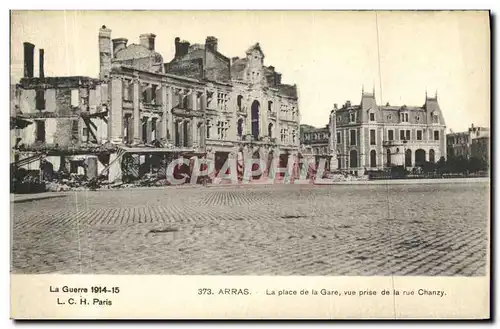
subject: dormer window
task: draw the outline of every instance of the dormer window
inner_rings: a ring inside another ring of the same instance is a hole
[[[408,122],[408,113],[400,113],[400,121],[403,122]]]
[[[432,112],[432,123],[436,123],[435,124],[439,123],[439,116],[436,114],[438,113]]]
[[[369,117],[370,121],[374,122],[375,120],[375,113],[371,112],[370,114],[369,112]]]
[[[351,123],[355,123],[356,121],[356,113],[354,112],[350,112],[349,115],[349,122]]]

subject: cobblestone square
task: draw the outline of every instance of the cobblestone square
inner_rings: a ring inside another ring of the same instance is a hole
[[[43,199],[12,202],[12,273],[40,273],[234,275],[404,275],[477,276],[486,274],[489,218],[489,187],[487,183],[444,183],[442,184],[305,186],[294,185],[160,188],[47,194]]]

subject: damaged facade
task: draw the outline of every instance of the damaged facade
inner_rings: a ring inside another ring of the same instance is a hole
[[[279,73],[271,66],[264,66],[264,53],[258,43],[248,49],[244,57],[230,59],[218,51],[218,39],[208,36],[204,44],[194,44],[175,38],[175,57],[169,62],[164,62],[162,55],[155,51],[155,34],[140,34],[138,44],[129,44],[126,38],[112,38],[110,29],[103,26],[98,33],[100,65],[99,78],[83,77],[45,77],[43,71],[44,50],[40,50],[40,76],[35,78],[33,66],[34,45],[25,42],[25,73],[14,92],[12,116],[30,122],[27,127],[12,130],[17,168],[40,169],[40,161],[50,163],[54,170],[84,174],[91,178],[101,174],[108,176],[109,181],[121,181],[126,175],[135,178],[153,170],[163,168],[176,157],[198,155],[214,160],[216,172],[231,157],[243,164],[248,158],[279,159],[280,164],[285,166],[289,158],[297,156],[299,149],[299,112],[296,86],[283,84]]]

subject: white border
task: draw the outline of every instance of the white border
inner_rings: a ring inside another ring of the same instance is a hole
[[[159,1],[153,6],[149,0],[150,7],[140,9],[231,9],[235,10],[242,9],[262,9],[266,10],[275,9],[304,9],[308,10],[317,9],[343,10],[396,9],[410,10],[415,9],[428,9],[432,10],[445,9],[492,9],[493,14],[498,13],[499,1],[490,0],[458,1],[448,2],[432,0],[406,1],[381,1],[357,0],[343,1],[334,3],[325,1],[311,0],[306,1],[291,0],[279,3],[266,0],[254,0],[250,2],[222,1],[199,1],[184,1],[175,3]],[[6,1],[2,2],[2,17],[5,24],[1,27],[6,46],[10,43],[9,26],[10,19],[8,9],[139,9],[138,5],[143,3],[135,1],[120,1],[119,5],[101,1],[89,0],[72,3],[61,1]],[[10,254],[10,203],[7,189],[9,184],[5,184],[2,197],[2,210],[5,210],[3,235],[2,262],[3,267],[1,273],[3,280],[0,308],[2,312],[3,328],[12,327],[16,324],[9,320],[10,297],[9,286]],[[0,93],[5,119],[7,119],[9,96],[9,87],[10,83],[8,66],[10,55],[7,51],[3,51],[1,55],[5,64],[1,67],[4,74],[2,76],[5,83]],[[10,140],[7,130],[2,130],[3,136],[0,140],[1,149],[7,156]],[[9,182],[9,169],[7,161],[2,161],[0,170],[5,176],[4,182]],[[494,25],[494,42],[498,45],[498,29]],[[500,95],[498,82],[491,94]],[[491,260],[493,265],[498,262],[498,254],[495,252],[496,258]],[[497,70],[491,74],[494,79],[498,80]],[[495,150],[495,160],[497,164],[499,150]],[[31,328],[35,324],[24,324],[23,328]],[[497,223],[495,233],[495,238],[499,237]],[[45,323],[40,325],[51,325],[51,323]],[[104,324],[94,325],[99,327]],[[492,61],[497,60],[496,56]]]

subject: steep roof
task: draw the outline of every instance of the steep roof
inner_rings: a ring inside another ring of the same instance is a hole
[[[257,43],[250,47],[246,52],[247,54],[251,53],[255,50],[259,51],[264,59],[265,56],[261,48],[259,43],[257,41]]]

